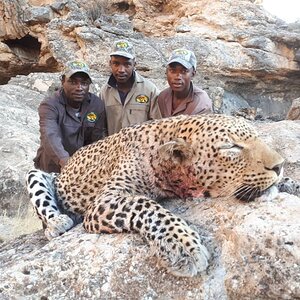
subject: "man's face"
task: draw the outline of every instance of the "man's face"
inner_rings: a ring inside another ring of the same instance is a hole
[[[89,91],[89,87],[91,83],[91,81],[88,75],[84,73],[78,73],[73,74],[70,78],[63,77],[62,81],[62,85],[65,94],[68,99],[75,102],[82,102],[85,98]]]
[[[131,77],[134,70],[135,64],[135,60],[120,56],[111,56],[110,65],[112,73],[118,84],[119,83],[126,83]]]
[[[166,74],[167,76],[168,83],[172,90],[176,92],[182,92],[187,90],[191,87],[190,86],[191,81],[195,74],[195,72],[193,68],[188,69],[186,68],[182,65],[178,63],[171,63],[171,64],[167,66]]]

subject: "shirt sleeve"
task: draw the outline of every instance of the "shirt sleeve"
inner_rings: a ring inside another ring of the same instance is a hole
[[[40,127],[41,141],[49,158],[49,160],[53,160],[59,166],[60,160],[64,159],[69,158],[69,154],[64,148],[62,141],[62,135],[60,127],[58,123],[58,118],[59,116],[58,109],[48,103],[45,101],[40,104],[38,111],[39,113],[39,123]]]
[[[107,121],[106,112],[103,104],[102,111],[100,112],[99,117],[97,121],[96,125],[94,129],[91,137],[91,141],[88,144],[104,138],[108,136],[107,125]],[[99,101],[103,102],[99,98]]]
[[[162,117],[162,115],[159,107],[158,100],[158,96],[160,92],[155,86],[151,94],[150,105],[150,109],[148,119],[150,120],[157,119],[161,119]]]
[[[208,114],[213,113],[212,102],[212,101],[209,97],[205,91],[203,91],[199,100],[199,102],[198,109],[192,114]]]
[[[206,93],[205,94],[205,101],[204,101],[206,104],[202,113],[207,114],[213,113],[212,102],[212,101]]]
[[[102,130],[100,136],[101,134],[101,139],[106,137],[108,136],[107,121],[106,113],[105,108],[104,108],[102,113],[100,117],[101,121],[100,127],[101,125]]]

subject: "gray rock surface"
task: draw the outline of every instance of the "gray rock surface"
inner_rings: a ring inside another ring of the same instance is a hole
[[[300,271],[300,226],[299,222],[300,206],[299,198],[283,193],[270,203],[262,200],[251,203],[243,203],[233,199],[196,200],[165,202],[164,205],[190,222],[202,235],[204,243],[213,255],[207,272],[191,279],[174,277],[155,265],[157,261],[143,240],[137,234],[89,234],[79,225],[67,233],[49,242],[43,236],[42,232],[20,237],[13,241],[0,245],[0,299],[210,299],[296,299],[300,297],[299,275]]]

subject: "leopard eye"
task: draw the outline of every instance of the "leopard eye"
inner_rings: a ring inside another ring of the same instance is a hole
[[[225,157],[229,159],[229,160],[233,160],[238,159],[241,155],[243,147],[239,145],[231,143],[226,143],[228,144],[224,144],[219,147],[219,152],[222,157]]]
[[[219,149],[223,150],[222,149],[226,150],[224,149],[230,150],[228,149],[236,150],[234,149],[239,150],[240,150],[244,148],[243,146],[237,144],[231,143],[225,143],[227,144],[222,144],[220,147],[219,145]]]

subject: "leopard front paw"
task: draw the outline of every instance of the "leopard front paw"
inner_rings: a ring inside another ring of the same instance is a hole
[[[179,277],[192,277],[206,270],[209,264],[210,255],[208,251],[205,246],[200,243],[200,238],[196,232],[191,235],[186,233],[179,236],[177,233],[178,238],[170,237],[163,240],[159,243],[159,250],[160,264],[164,267],[172,274]]]
[[[70,229],[74,226],[74,222],[73,221],[69,216],[64,214],[59,214],[61,215],[54,216],[54,217],[47,220],[47,226],[44,232],[48,240],[52,240],[52,239],[61,235]]]

